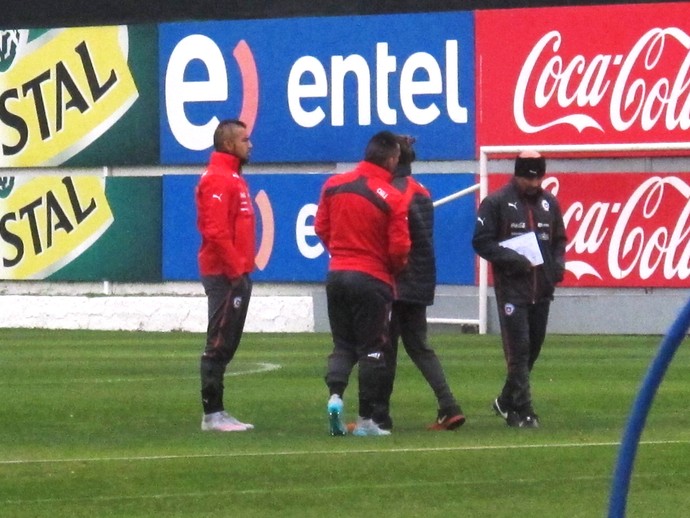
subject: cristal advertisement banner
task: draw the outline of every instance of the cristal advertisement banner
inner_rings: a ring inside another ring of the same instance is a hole
[[[563,286],[602,287],[659,287],[670,288],[687,287],[690,274],[690,173],[565,173],[546,176],[543,186],[557,196],[562,208],[568,237],[566,273]],[[506,175],[490,175],[490,189],[495,189],[506,181]]]
[[[584,144],[670,142],[687,142],[690,125],[690,16],[690,3],[659,4],[476,11],[477,80],[477,145],[542,144]]]
[[[474,17],[472,12],[456,13],[183,23],[163,24],[159,27],[160,71],[161,162],[165,164],[202,163],[207,159],[213,133],[219,119],[239,117],[248,124],[255,147],[254,162],[360,161],[367,141],[375,132],[386,129],[418,136],[418,155],[426,160],[474,158],[475,137]]]
[[[40,30],[0,30],[0,167],[61,166],[95,166],[133,164],[154,164],[158,162],[157,61],[156,48],[157,32],[155,26],[113,26]]]
[[[257,244],[256,267],[253,278],[259,281],[302,282],[324,282],[327,270],[328,256],[313,229],[314,219],[321,188],[328,175],[320,174],[253,174],[245,176],[252,194],[257,216]],[[194,203],[194,189],[199,177],[181,175],[164,177],[163,274],[165,280],[198,280],[197,254],[200,238],[196,226],[196,215]],[[437,207],[435,213],[435,241],[439,284],[474,285],[474,256],[471,246],[471,236],[474,225],[475,203],[474,197],[470,195]],[[428,188],[436,200],[464,189],[475,183],[474,174],[415,174],[416,178]]]
[[[22,175],[0,178],[0,279],[15,280],[38,279],[73,281],[161,281],[161,250],[160,239],[161,217],[161,178],[105,178],[97,176]]]

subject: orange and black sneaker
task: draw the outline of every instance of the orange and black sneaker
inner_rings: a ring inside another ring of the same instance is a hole
[[[466,419],[459,406],[455,406],[447,409],[440,409],[438,412],[436,421],[427,427],[430,430],[438,431],[447,430],[455,430],[465,423]]]

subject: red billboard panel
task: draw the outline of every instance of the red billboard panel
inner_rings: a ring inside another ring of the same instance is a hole
[[[542,185],[557,196],[561,205],[568,237],[566,275],[562,286],[593,287],[687,287],[690,283],[690,173],[561,173],[547,176]],[[507,175],[495,174],[489,177],[490,192],[505,183]]]
[[[574,144],[604,144],[650,142],[688,142],[690,134],[690,3],[652,4],[478,11],[476,15],[477,103],[477,145]]]

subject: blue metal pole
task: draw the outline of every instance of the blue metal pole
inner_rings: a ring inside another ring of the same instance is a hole
[[[690,326],[690,301],[689,299],[662,341],[656,356],[649,368],[633,405],[619,451],[618,459],[613,479],[609,505],[609,518],[624,518],[631,475],[640,437],[655,394],[678,348],[685,337]]]

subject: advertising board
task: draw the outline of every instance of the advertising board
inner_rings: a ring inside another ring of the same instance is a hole
[[[418,154],[428,160],[473,158],[474,154],[474,26],[472,12],[456,13],[283,19],[162,24],[159,29],[160,72],[161,162],[165,164],[205,163],[215,127],[221,119],[240,118],[248,125],[255,148],[253,162],[327,162],[360,160],[367,141],[375,132],[387,129],[419,137]]]
[[[690,276],[690,173],[644,173],[621,172],[617,173],[560,173],[546,176],[542,186],[556,195],[560,203],[568,236],[566,272],[563,286],[671,288],[687,287]],[[496,189],[506,181],[506,175],[490,175],[490,189]]]
[[[477,78],[477,145],[582,144],[646,143],[653,142],[687,142],[690,122],[690,23],[688,3],[588,6],[480,11],[476,12]]]
[[[287,282],[324,282],[327,273],[328,256],[314,230],[313,225],[321,188],[328,175],[322,174],[252,174],[246,176],[253,198],[257,220],[257,243],[256,270],[252,277],[258,281]],[[196,215],[194,203],[194,188],[199,179],[196,175],[165,176],[163,184],[163,275],[165,280],[198,280],[197,255],[200,239],[196,226]],[[474,255],[471,248],[471,236],[474,223],[474,197],[470,195],[439,207],[435,211],[435,247],[437,258],[438,283],[474,285]],[[475,174],[414,174],[428,189],[435,200],[459,191],[475,183]]]

